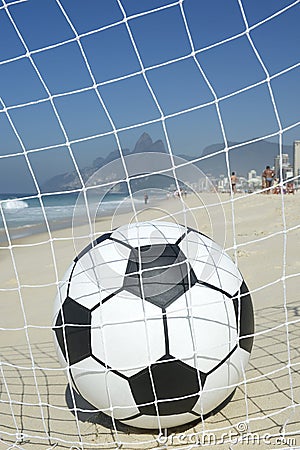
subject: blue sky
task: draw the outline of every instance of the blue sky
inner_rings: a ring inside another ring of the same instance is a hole
[[[280,132],[262,61],[271,79],[270,84],[283,129],[293,127],[282,134],[284,144],[292,144],[293,140],[300,138],[300,126],[294,126],[299,120],[299,67],[290,68],[299,62],[299,34],[300,12],[299,5],[289,0],[241,0],[250,31],[249,35],[258,54],[253,49],[247,37],[245,24],[238,0],[184,0],[181,8],[179,3],[160,0],[121,0],[123,11],[116,0],[60,0],[63,12],[55,0],[31,0],[18,2],[6,0],[7,8],[0,8],[0,41],[5,44],[0,46],[0,111],[0,156],[28,152],[28,160],[40,185],[52,176],[75,169],[70,154],[70,147],[79,168],[90,166],[95,158],[106,155],[118,147],[113,132],[117,130],[122,148],[132,149],[142,132],[148,132],[154,140],[168,137],[173,153],[200,156],[206,146],[224,141],[215,102],[217,98],[227,141],[243,142]],[[0,159],[1,171],[0,192],[33,192],[34,188],[29,166],[23,154]],[[289,5],[293,5],[280,15],[275,13]],[[162,125],[162,116],[165,121],[167,137]],[[134,41],[140,58],[136,54],[131,37]],[[260,23],[274,14],[274,18]],[[141,72],[144,67],[146,80]],[[127,19],[127,30],[123,12]]]

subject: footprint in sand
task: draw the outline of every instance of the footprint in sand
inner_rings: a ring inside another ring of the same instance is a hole
[[[15,278],[13,278],[6,280],[3,284],[4,286],[9,287],[17,287],[17,282]]]
[[[250,252],[249,252],[245,250],[238,250],[237,253],[237,255],[239,258],[244,257],[248,257],[250,256]]]

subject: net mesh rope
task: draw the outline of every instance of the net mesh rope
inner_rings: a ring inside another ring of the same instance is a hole
[[[224,154],[228,179],[231,173],[230,152],[257,141],[278,137],[280,160],[282,161],[283,135],[300,125],[298,121],[286,127],[282,125],[280,111],[273,93],[272,82],[299,67],[299,62],[271,75],[251,35],[253,31],[300,5],[298,1],[293,2],[257,23],[249,27],[242,0],[237,1],[244,24],[244,31],[204,48],[196,48],[183,1],[174,2],[152,9],[150,2],[145,11],[129,16],[121,0],[116,1],[124,18],[98,29],[79,34],[61,1],[53,0],[69,25],[74,37],[36,50],[30,50],[14,16],[12,9],[27,1],[23,0],[7,3],[2,0],[2,6],[24,49],[23,55],[0,61],[0,71],[3,66],[25,59],[29,61],[46,93],[46,97],[21,104],[7,106],[2,98],[0,113],[6,117],[22,151],[0,155],[0,164],[7,158],[24,157],[35,187],[37,195],[25,196],[19,200],[37,199],[45,222],[48,239],[31,244],[13,242],[2,202],[0,208],[7,244],[0,249],[9,253],[17,287],[9,288],[0,286],[0,293],[3,298],[10,292],[17,292],[23,319],[23,326],[1,327],[0,332],[16,333],[23,330],[25,339],[21,346],[16,346],[4,354],[0,361],[1,375],[0,409],[4,410],[0,422],[0,445],[6,443],[9,448],[108,448],[119,447],[123,444],[125,448],[156,447],[158,442],[156,434],[129,434],[119,429],[113,418],[113,431],[80,421],[78,410],[72,416],[64,402],[51,397],[52,384],[58,371],[56,362],[49,362],[47,354],[52,348],[50,343],[30,344],[30,328],[51,329],[51,324],[38,326],[32,325],[27,317],[24,296],[24,288],[47,288],[50,284],[32,285],[22,281],[15,251],[21,248],[48,245],[55,276],[53,286],[57,287],[61,281],[58,266],[55,242],[66,238],[53,237],[44,205],[45,194],[41,190],[29,154],[42,153],[55,148],[66,146],[82,188],[67,192],[81,192],[86,202],[86,184],[73,151],[73,145],[105,136],[113,136],[119,152],[133,209],[135,208],[128,171],[119,136],[121,132],[157,123],[161,123],[177,189],[179,185],[176,175],[176,164],[166,122],[175,117],[213,106],[216,111],[225,147],[207,156],[195,158],[194,163]],[[253,290],[253,294],[281,285],[281,305],[284,320],[278,323],[271,307],[261,312],[263,318],[255,334],[258,349],[266,358],[272,356],[277,341],[274,337],[271,346],[264,347],[262,338],[277,331],[284,332],[285,359],[280,368],[257,366],[251,375],[244,374],[240,397],[244,409],[243,423],[251,432],[268,433],[277,441],[276,448],[296,448],[296,441],[288,438],[297,434],[300,446],[299,412],[296,395],[300,384],[294,374],[299,367],[299,363],[292,357],[300,321],[295,304],[289,305],[287,282],[298,277],[300,272],[287,273],[287,243],[288,235],[298,230],[300,225],[289,226],[286,217],[285,197],[281,195],[282,228],[273,234],[239,242],[236,229],[236,203],[256,195],[251,193],[243,197],[234,197],[232,193],[223,203],[230,205],[232,241],[231,249],[235,259],[239,263],[239,254],[250,245],[261,244],[277,235],[282,236],[283,244],[281,276]],[[260,81],[220,97],[196,56],[244,36],[247,39],[264,74],[264,78]],[[191,50],[188,54],[148,67],[144,64],[131,24],[134,19],[173,9],[179,10]],[[228,140],[220,106],[221,102],[262,85],[266,84],[277,123],[277,131],[232,146]],[[185,60],[193,60],[214,99],[170,114],[165,114],[159,98],[150,81],[149,74],[160,68]],[[138,71],[102,82],[97,82],[92,65],[87,56],[81,41],[85,37],[116,27],[124,23],[140,67]],[[101,95],[101,88],[135,76],[141,75],[161,117],[121,128],[116,126],[109,108]],[[33,56],[71,43],[77,45],[90,78],[90,87],[52,94]],[[110,131],[71,140],[55,103],[56,99],[87,91],[93,91],[111,126]],[[28,149],[20,132],[12,117],[13,110],[45,103],[50,104],[64,138],[63,143]],[[186,431],[185,441],[169,441],[170,448],[175,443],[177,448],[196,448],[196,441],[210,432],[217,436],[237,429],[241,419],[234,415],[227,417],[223,413],[216,421],[202,421],[196,429]],[[270,379],[276,396],[279,389],[289,401],[266,412],[258,405],[254,415],[252,410],[256,400],[250,400],[249,383]],[[31,388],[34,393],[33,398],[15,394],[15,384],[26,384],[27,373],[30,378]],[[32,427],[25,425],[25,416],[29,414],[27,407],[32,409],[36,421]],[[277,379],[284,369],[287,375],[288,387],[281,387]],[[282,162],[280,167],[280,185],[284,186]],[[90,226],[90,238],[94,238],[91,220],[89,216]],[[290,314],[292,307],[296,312],[292,319]],[[71,389],[72,402],[76,404],[74,394]],[[185,212],[185,206],[183,202],[181,211]],[[225,442],[231,442],[227,435]],[[280,421],[281,429],[277,426]]]

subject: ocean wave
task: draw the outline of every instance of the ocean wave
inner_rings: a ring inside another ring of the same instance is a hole
[[[43,210],[36,198],[26,201],[16,198],[11,197],[0,200],[5,213],[5,220],[10,232],[10,237],[14,239],[42,232],[47,231],[47,222],[51,230],[71,227],[73,225],[77,225],[85,224],[87,220],[87,205],[83,201],[75,203],[76,197],[74,203],[69,204],[65,204],[65,200],[58,196],[43,199]],[[97,198],[89,198],[88,205],[88,211],[92,220],[113,214],[126,212],[132,210],[132,199],[137,210],[144,206],[144,201],[143,197],[137,198],[125,197],[117,198],[114,196],[101,201]],[[2,225],[0,216],[0,242],[5,241],[6,237],[3,224]]]
[[[27,202],[22,200],[14,199],[6,199],[2,204],[3,208],[6,210],[20,210],[28,207],[29,206]]]

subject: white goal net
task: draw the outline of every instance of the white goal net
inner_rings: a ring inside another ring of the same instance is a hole
[[[300,185],[299,54],[299,1],[217,0],[151,0],[147,2],[128,0],[3,0],[0,9],[0,236],[0,449],[18,449],[195,448],[201,446],[220,448],[300,448],[300,331],[299,280],[300,198],[297,189]],[[81,250],[103,234],[123,225],[151,220],[169,221],[196,229],[218,243],[233,259],[243,275],[252,297],[255,320],[254,342],[249,364],[229,403],[214,414],[177,428],[167,430],[160,425],[156,431],[139,430],[114,419],[114,404],[107,415],[86,402],[70,386],[72,376],[59,365],[55,349],[53,328],[53,304],[66,271]]]

